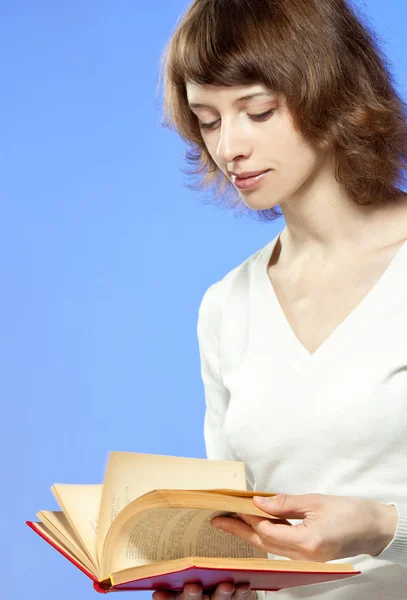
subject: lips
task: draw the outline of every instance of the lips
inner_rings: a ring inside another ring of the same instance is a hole
[[[252,172],[240,175],[232,174],[235,178],[240,179],[247,179],[251,177],[255,177],[268,171],[269,171],[269,169],[267,170]]]
[[[243,191],[256,189],[266,177],[271,170],[266,171],[260,172],[256,175],[248,176],[240,178],[232,175],[232,180],[234,184],[238,189]]]

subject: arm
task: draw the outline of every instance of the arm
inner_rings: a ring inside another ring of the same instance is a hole
[[[224,428],[224,420],[228,407],[230,396],[229,390],[223,385],[221,369],[220,348],[222,321],[221,282],[217,282],[206,291],[200,305],[199,310],[197,329],[201,367],[201,375],[204,387],[206,409],[204,423],[204,435],[207,458],[218,460],[238,460],[229,444]],[[251,599],[254,595],[259,600],[263,600],[265,592],[252,592]],[[247,481],[251,487],[251,482]]]
[[[220,347],[222,320],[222,314],[221,310],[222,304],[222,280],[212,285],[205,293],[199,308],[197,330],[201,367],[201,375],[204,387],[206,410],[204,424],[204,435],[207,457],[208,459],[225,460],[237,460],[230,446],[224,431],[224,421],[229,402],[229,391],[224,385],[222,380],[220,354]]]

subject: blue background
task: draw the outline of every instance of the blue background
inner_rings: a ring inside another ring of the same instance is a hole
[[[2,574],[1,594],[4,600],[40,599],[55,600],[97,598],[89,580],[24,525],[41,509],[58,509],[49,489],[52,483],[101,483],[108,451],[114,450],[205,457],[203,438],[204,395],[201,380],[196,328],[198,308],[206,288],[271,240],[284,226],[284,219],[265,224],[204,203],[203,195],[187,189],[181,170],[185,146],[176,134],[160,127],[160,98],[156,94],[161,53],[188,1],[172,0],[142,3],[137,0],[46,0],[0,1],[0,194],[1,208],[0,233],[0,348],[2,431],[0,446],[2,461],[0,561]],[[404,42],[406,10],[403,0],[358,2],[381,39],[403,97],[407,66]],[[140,592],[138,598],[151,598],[150,592]]]

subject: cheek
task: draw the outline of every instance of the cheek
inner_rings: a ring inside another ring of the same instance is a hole
[[[281,163],[281,175],[283,179],[288,182],[292,182],[297,187],[302,186],[315,172],[319,167],[321,162],[319,156],[307,145],[302,142],[290,144],[286,145]]]

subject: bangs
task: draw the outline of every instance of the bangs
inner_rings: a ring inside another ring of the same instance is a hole
[[[207,0],[195,4],[182,26],[172,40],[172,50],[168,66],[170,78],[177,85],[181,85],[188,81],[202,85],[249,85],[260,81],[276,91],[282,91],[282,82],[291,79],[281,72],[276,65],[285,65],[287,58],[284,53],[287,43],[281,27],[281,15],[277,9],[271,9],[271,3],[266,1],[253,3],[249,0],[237,3],[232,0],[217,1]]]

